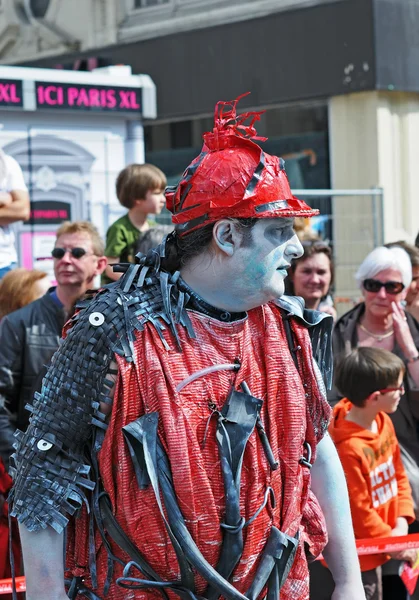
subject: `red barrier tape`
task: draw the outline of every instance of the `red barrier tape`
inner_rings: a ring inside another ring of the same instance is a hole
[[[357,551],[359,556],[373,554],[397,552],[406,549],[419,548],[419,533],[403,536],[371,539],[362,539],[356,541]]]
[[[386,553],[397,552],[405,549],[418,548],[419,550],[419,533],[409,534],[411,535],[393,537],[366,539],[360,539],[356,541],[357,552],[359,556]],[[323,560],[323,556],[319,555],[316,560]]]
[[[11,594],[13,589],[12,584],[12,578],[0,580],[0,595],[7,594]],[[17,592],[26,592],[25,576],[21,576],[15,578]]]
[[[374,539],[361,539],[356,541],[357,550],[358,556],[384,553],[397,552],[405,549],[414,548],[419,548],[419,533],[403,536]],[[0,580],[0,595],[12,593],[12,579]],[[17,592],[22,592],[26,591],[25,579],[24,575],[16,578],[16,584]],[[318,559],[323,558],[320,555]]]

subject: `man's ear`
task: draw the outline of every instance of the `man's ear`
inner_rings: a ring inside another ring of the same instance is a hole
[[[223,219],[216,222],[213,229],[213,242],[219,250],[228,256],[232,256],[237,248],[240,247],[242,236],[234,222],[228,219]]]
[[[100,257],[98,257],[97,264],[95,271],[95,275],[99,275],[103,273],[108,263],[107,258],[104,256]]]

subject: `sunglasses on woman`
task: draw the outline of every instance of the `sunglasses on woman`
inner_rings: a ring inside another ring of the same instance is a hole
[[[70,252],[73,258],[80,259],[88,253],[84,248],[79,247],[71,248],[54,247],[51,253],[52,257],[56,259],[62,259],[66,253],[66,252]]]
[[[366,291],[374,293],[378,293],[383,286],[387,293],[391,295],[396,295],[402,292],[405,286],[402,282],[393,281],[383,282],[373,279],[367,279],[363,281],[363,286]]]

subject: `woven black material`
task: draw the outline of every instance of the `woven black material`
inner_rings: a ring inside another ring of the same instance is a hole
[[[109,393],[114,383],[109,377],[115,353],[129,362],[134,361],[133,343],[137,334],[144,329],[145,323],[150,323],[158,333],[163,344],[168,348],[165,336],[171,335],[181,351],[177,330],[179,326],[185,327],[190,337],[196,337],[186,309],[190,296],[186,290],[177,285],[180,273],[171,274],[160,269],[161,261],[165,254],[165,239],[161,245],[144,256],[138,256],[139,263],[119,267],[125,274],[118,282],[108,285],[92,298],[86,300],[78,305],[79,311],[73,318],[67,337],[52,359],[51,366],[43,381],[41,393],[35,395],[33,406],[27,406],[32,413],[27,433],[16,432],[15,453],[11,456],[15,467],[11,471],[15,483],[9,499],[12,514],[32,532],[51,526],[58,532],[62,532],[68,521],[66,514],[73,515],[83,502],[88,503],[85,492],[95,488],[94,475],[90,479],[90,464],[95,464],[95,454],[100,448],[106,428],[105,415],[100,412],[100,402],[112,403]],[[290,299],[279,299],[279,307],[303,320],[313,333],[324,325],[316,312],[311,323],[305,320],[301,307]],[[323,363],[328,365],[329,347],[319,342],[320,347],[325,346]],[[326,337],[324,328],[319,339]]]
[[[133,342],[138,331],[142,331],[147,321],[153,325],[166,347],[165,330],[169,329],[178,342],[176,328],[179,324],[185,326],[192,338],[195,334],[185,308],[189,296],[177,288],[178,273],[172,275],[159,271],[159,255],[154,253],[137,265],[131,265],[119,282],[105,287],[92,299],[85,300],[78,306],[79,312],[74,316],[67,337],[53,357],[50,368],[43,381],[41,393],[35,394],[33,405],[27,407],[32,413],[27,433],[17,432],[11,472],[15,482],[10,498],[12,514],[32,532],[51,525],[57,532],[62,532],[68,521],[66,514],[72,515],[87,499],[84,491],[94,489],[95,483],[89,477],[90,468],[85,459],[86,445],[92,437],[92,425],[97,428],[94,452],[98,450],[106,428],[105,415],[100,412],[100,402],[111,403],[109,392],[114,383],[107,376],[115,353],[122,356],[129,362],[134,361]]]

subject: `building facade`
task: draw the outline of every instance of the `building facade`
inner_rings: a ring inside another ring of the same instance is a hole
[[[211,127],[211,110],[217,100],[230,100],[247,91],[252,93],[241,102],[242,109],[266,110],[258,130],[269,138],[265,150],[286,156],[286,166],[293,188],[369,189],[383,187],[383,203],[364,194],[326,199],[309,198],[332,218],[317,225],[333,241],[337,264],[337,287],[340,294],[354,294],[353,270],[375,243],[414,238],[419,230],[419,171],[415,165],[419,149],[419,0],[109,0],[0,0],[0,59],[3,64],[90,69],[101,64],[130,64],[134,73],[148,73],[157,87],[158,119],[145,124],[146,159],[161,166],[173,182],[200,148],[202,132]]]

